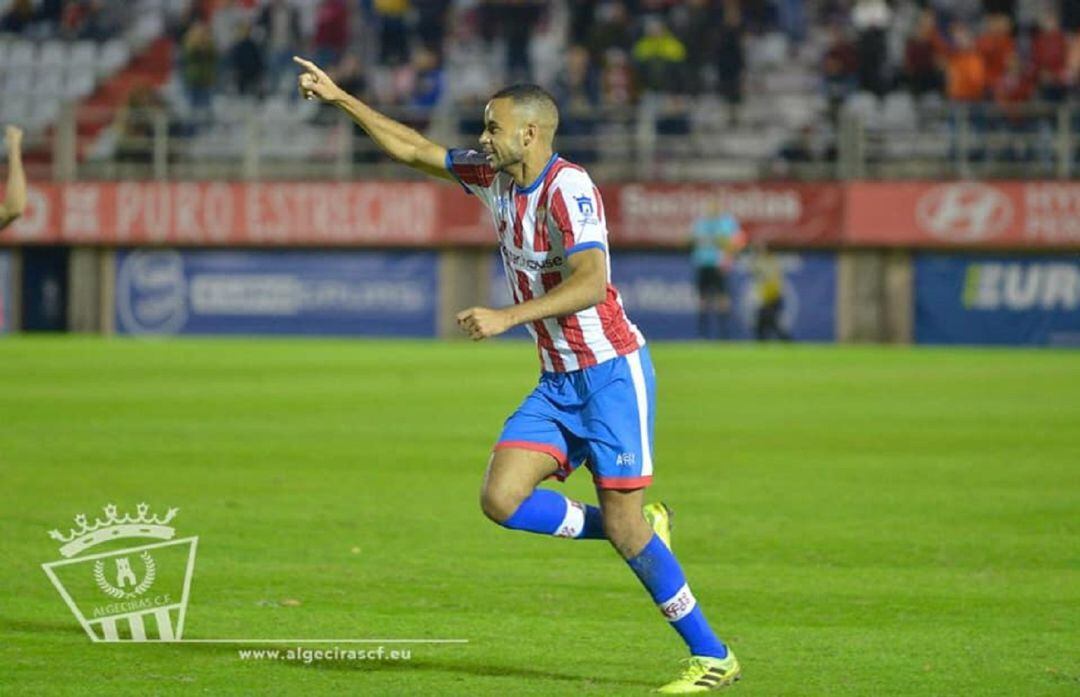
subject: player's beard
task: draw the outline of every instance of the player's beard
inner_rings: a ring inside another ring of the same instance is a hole
[[[523,148],[509,149],[505,156],[501,156],[497,150],[491,150],[489,161],[493,169],[500,172],[505,171],[510,167],[515,165],[521,162],[523,158]]]

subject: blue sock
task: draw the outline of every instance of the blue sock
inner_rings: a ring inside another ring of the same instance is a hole
[[[692,655],[722,658],[727,657],[728,649],[714,634],[690,590],[681,567],[673,554],[658,536],[654,535],[642,551],[635,557],[627,562],[658,605],[661,611],[687,644]]]
[[[538,488],[526,499],[522,502],[512,516],[502,524],[511,529],[578,539],[604,539],[601,514],[599,508],[570,500],[557,492],[547,489]]]

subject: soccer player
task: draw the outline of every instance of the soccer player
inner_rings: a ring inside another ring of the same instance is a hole
[[[536,340],[542,370],[539,385],[511,415],[493,449],[481,490],[481,509],[495,522],[510,529],[577,539],[607,539],[623,557],[691,651],[687,666],[680,677],[659,689],[667,693],[701,692],[735,682],[741,670],[735,657],[711,630],[669,545],[669,511],[661,504],[642,505],[653,471],[654,373],[643,336],[625,315],[619,295],[611,284],[604,208],[597,189],[584,169],[559,157],[551,148],[559,120],[556,105],[545,91],[533,85],[516,85],[497,92],[486,105],[480,150],[448,150],[343,92],[318,66],[298,58],[300,93],[340,107],[392,158],[431,175],[456,182],[490,209],[515,305],[502,309],[472,307],[457,314],[458,324],[476,341],[524,324]],[[597,487],[599,507],[583,504],[536,485],[553,476],[562,481],[585,462]]]
[[[22,215],[26,204],[26,181],[22,163],[21,152],[22,130],[12,125],[8,125],[5,129],[5,138],[7,146],[9,166],[5,198],[0,204],[0,231]]]

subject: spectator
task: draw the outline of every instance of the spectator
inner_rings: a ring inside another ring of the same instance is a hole
[[[807,21],[805,9],[805,0],[774,0],[776,9],[778,23],[780,28],[792,43],[797,45],[802,43],[806,37]]]
[[[266,68],[262,49],[254,39],[252,35],[252,28],[249,22],[245,21],[238,27],[239,37],[230,50],[230,60],[236,82],[237,91],[242,95],[261,96],[263,92],[263,82]]]
[[[124,11],[115,3],[107,3],[103,0],[88,0],[84,3],[85,12],[78,38],[100,42],[108,39],[117,34],[121,25],[121,18],[118,12]]]
[[[905,48],[903,76],[907,86],[915,95],[922,95],[931,92],[943,92],[944,82],[941,67],[948,48],[938,29],[935,13],[931,10],[924,10],[919,17],[915,32],[908,38]]]
[[[605,51],[601,76],[601,99],[604,106],[608,108],[616,108],[629,106],[636,101],[637,93],[637,83],[630,59],[626,51],[617,47],[612,47]]]
[[[1009,121],[1015,123],[1025,120],[1026,115],[1023,106],[1030,102],[1035,95],[1035,82],[1030,69],[1025,68],[1017,55],[1013,54],[1010,58],[1005,71],[993,87],[995,102],[999,105]]]
[[[407,18],[410,8],[409,0],[374,0],[373,7],[379,26],[379,59],[382,64],[393,67],[401,65],[409,61],[410,52],[407,22]]]
[[[1041,99],[1052,102],[1061,102],[1065,97],[1067,85],[1067,73],[1068,39],[1062,30],[1056,13],[1048,8],[1040,18],[1040,26],[1033,39],[1031,49],[1031,60]]]
[[[416,32],[421,44],[430,50],[441,55],[444,41],[445,29],[451,0],[413,0],[413,5],[417,15]]]
[[[257,23],[262,40],[272,88],[275,92],[284,81],[284,75],[288,73],[290,92],[295,79],[291,58],[301,47],[301,32],[299,11],[287,0],[271,0],[263,8],[258,18]]]
[[[660,93],[681,92],[684,85],[684,72],[686,68],[686,48],[670,31],[659,17],[652,16],[645,19],[644,36],[634,44],[633,54],[643,86],[645,90]]]
[[[589,51],[583,46],[573,46],[566,53],[565,68],[558,74],[551,93],[559,106],[560,116],[559,132],[560,140],[564,144],[561,148],[568,158],[576,162],[585,164],[595,161],[595,151],[591,140],[596,128],[596,108],[600,100],[598,80],[589,59]]]
[[[604,3],[597,9],[597,20],[590,36],[589,47],[593,62],[598,64],[606,56],[609,49],[616,48],[628,53],[632,50],[634,38],[633,28],[626,7],[622,1]]]
[[[976,43],[976,48],[983,60],[985,68],[987,83],[992,86],[999,82],[1016,51],[1016,47],[1012,35],[1012,23],[1008,16],[1003,14],[987,16],[984,33],[979,37]]]
[[[1033,151],[1031,137],[1037,130],[1038,121],[1027,107],[1036,93],[1036,85],[1032,69],[1024,67],[1017,55],[1013,54],[1010,58],[1005,72],[994,87],[994,98],[1002,114],[1001,122],[1007,132],[1013,136],[999,155],[1008,161],[1024,161],[1029,160]]]
[[[313,43],[316,62],[321,65],[333,65],[339,62],[348,44],[349,32],[349,11],[345,0],[323,0],[319,3],[316,13],[314,38]]]
[[[33,22],[35,13],[31,0],[15,0],[8,11],[0,19],[0,32],[11,33],[21,33]]]
[[[413,65],[415,78],[412,89],[411,106],[424,112],[429,112],[437,106],[444,90],[444,81],[443,68],[437,54],[426,48],[420,48],[416,51],[413,61]]]
[[[703,69],[710,61],[715,53],[714,39],[717,33],[715,25],[715,15],[711,10],[709,0],[689,0],[686,4],[675,8],[672,14],[676,33],[686,48],[687,77],[687,89],[690,94],[698,94],[702,91],[703,81]]]
[[[64,0],[42,0],[38,8],[35,20],[46,24],[51,32],[56,32],[59,30],[64,8]]]
[[[856,65],[857,81],[860,89],[881,96],[887,91],[887,84],[884,72],[888,55],[886,33],[892,15],[889,7],[885,0],[858,0],[852,9],[851,20],[857,33],[856,48]]]
[[[216,51],[220,57],[227,60],[230,56],[232,47],[241,34],[241,26],[247,18],[247,12],[238,0],[222,0],[221,4],[210,16],[210,28]],[[227,65],[223,65],[218,68],[227,68]]]
[[[716,65],[718,73],[718,92],[730,105],[741,104],[743,93],[743,76],[745,68],[745,56],[743,42],[742,16],[738,1],[728,0],[724,6],[724,12],[716,38]]]
[[[597,0],[568,0],[569,12],[569,45],[583,45],[587,44],[592,31],[596,16],[597,8]]]
[[[841,105],[849,94],[853,91],[856,83],[857,55],[854,46],[848,39],[843,25],[837,22],[831,25],[829,44],[824,54],[822,68],[825,93],[829,102],[831,116],[834,121]]]
[[[148,84],[138,84],[129,92],[125,104],[118,110],[114,124],[117,135],[117,143],[115,155],[117,162],[135,164],[150,164],[153,160],[153,140],[155,135],[154,120],[156,111],[165,108],[165,103]]]
[[[987,73],[982,55],[976,48],[972,33],[963,23],[956,23],[953,28],[953,44],[947,57],[946,71],[947,95],[950,100],[957,102],[979,102],[984,98],[988,85]]]
[[[183,80],[191,106],[205,117],[209,108],[211,93],[216,81],[217,61],[217,52],[209,28],[205,22],[197,20],[190,27],[184,37],[182,47]]]

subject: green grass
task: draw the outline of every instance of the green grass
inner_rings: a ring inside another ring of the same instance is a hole
[[[479,479],[502,421],[535,382],[535,351],[519,343],[480,345],[400,342],[192,340],[160,342],[18,337],[0,340],[0,694],[602,695],[643,693],[673,676],[684,650],[625,566],[604,542],[574,542],[505,531],[484,520],[476,504]],[[1080,693],[1080,356],[1069,352],[656,344],[652,351],[659,375],[655,499],[663,498],[677,509],[676,547],[696,594],[719,633],[733,645],[745,668],[736,695],[1074,695]],[[92,645],[39,568],[59,556],[46,531],[112,501],[129,508],[144,499],[158,509],[178,505],[177,533],[201,536],[185,638],[467,637],[466,646],[413,646],[409,662],[244,662],[233,645]],[[579,472],[563,490],[592,501],[589,477]]]

